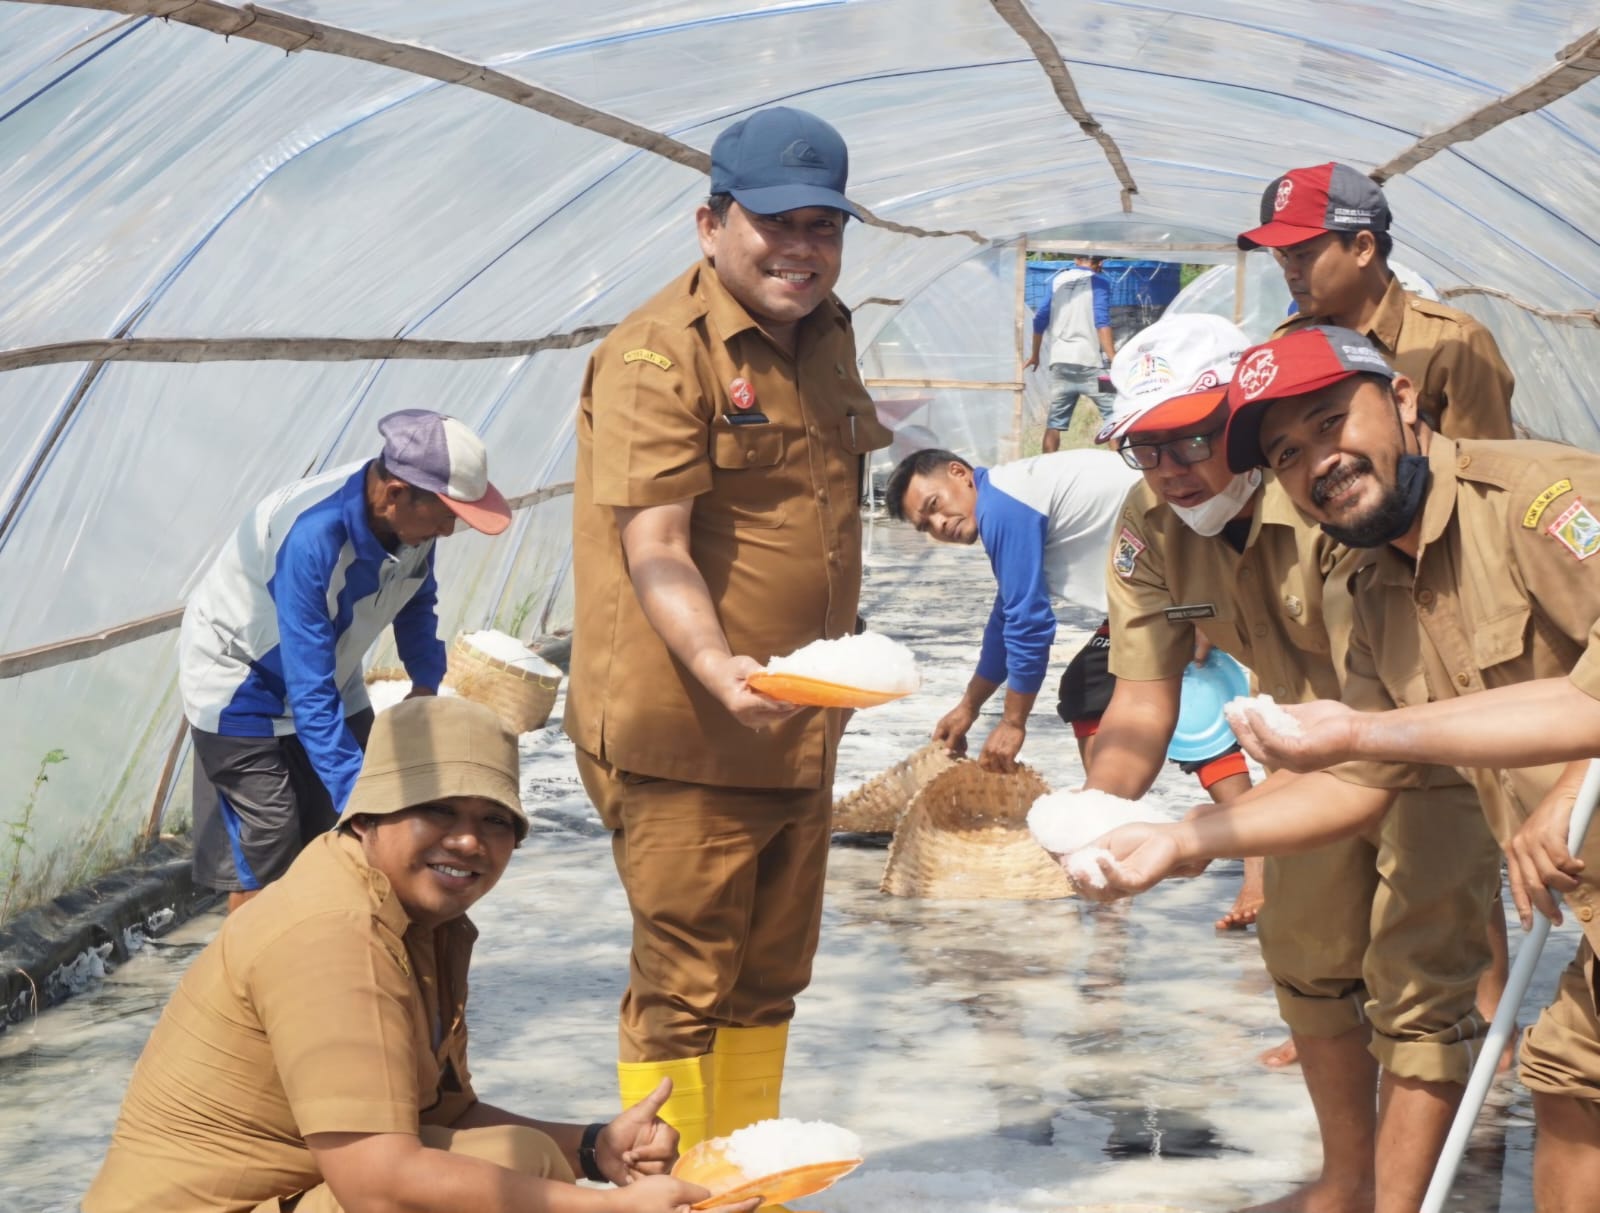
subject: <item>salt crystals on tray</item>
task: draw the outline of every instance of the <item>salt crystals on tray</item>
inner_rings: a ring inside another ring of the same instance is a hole
[[[765,1120],[736,1131],[727,1138],[726,1159],[752,1180],[804,1166],[862,1158],[861,1141],[855,1133],[827,1122],[784,1118]]]
[[[1260,694],[1252,697],[1244,696],[1235,698],[1224,705],[1224,713],[1231,725],[1242,718],[1247,709],[1255,711],[1271,731],[1282,737],[1301,737],[1303,732],[1299,721],[1268,695]]]
[[[770,673],[797,676],[859,689],[906,694],[919,689],[920,679],[912,650],[882,634],[871,631],[835,639],[814,641],[786,656],[769,659],[765,669]]]
[[[495,630],[483,630],[464,635],[463,640],[465,644],[487,657],[502,661],[508,665],[542,677],[558,679],[562,678],[562,671],[511,636]]]

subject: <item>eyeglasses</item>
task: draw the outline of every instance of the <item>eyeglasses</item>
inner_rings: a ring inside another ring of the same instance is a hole
[[[1127,466],[1140,470],[1153,470],[1158,467],[1164,452],[1177,466],[1186,467],[1206,461],[1213,454],[1212,439],[1222,432],[1222,426],[1207,433],[1189,436],[1161,443],[1127,443],[1118,449]]]

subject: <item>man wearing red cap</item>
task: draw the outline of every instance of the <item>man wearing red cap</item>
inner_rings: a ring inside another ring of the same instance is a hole
[[[1278,1207],[1320,1213],[1370,1210],[1374,1193],[1422,1191],[1443,1136],[1425,1114],[1436,1104],[1452,1107],[1471,1064],[1476,982],[1489,961],[1486,931],[1489,900],[1498,880],[1498,856],[1469,787],[1454,775],[1427,791],[1428,813],[1402,815],[1357,837],[1268,861],[1258,939],[1318,1117],[1324,1156],[1322,1178]],[[1362,556],[1321,534],[1257,468],[1232,469],[1224,457],[1225,391],[1248,340],[1235,327],[1215,316],[1185,315],[1166,318],[1126,342],[1112,366],[1118,409],[1100,437],[1146,474],[1119,517],[1107,582],[1116,684],[1089,767],[1086,787],[1133,799],[1149,790],[1177,717],[1181,676],[1197,630],[1253,671],[1262,689],[1287,703],[1339,696],[1349,602],[1340,584]],[[1384,1114],[1376,1114],[1381,1070]],[[1282,773],[1270,776],[1264,790],[1283,783]],[[1423,853],[1427,864],[1401,862]]]
[[[434,693],[445,672],[445,649],[437,634],[434,543],[464,523],[488,535],[503,532],[511,517],[505,499],[489,480],[484,442],[461,421],[429,410],[407,409],[384,416],[377,425],[385,443],[378,458],[326,472],[281,489],[259,504],[227,540],[186,605],[179,642],[179,685],[195,751],[194,880],[200,886],[227,891],[234,909],[282,874],[304,846],[334,824],[356,779],[372,717],[363,679],[362,658],[384,629],[392,625],[397,652],[413,682],[413,695]]]
[[[842,709],[798,708],[751,691],[745,678],[772,657],[854,630],[861,578],[860,499],[865,455],[891,441],[860,378],[849,312],[832,293],[841,269],[845,224],[857,211],[845,194],[849,154],[839,132],[812,114],[779,106],[731,123],[713,143],[710,196],[695,217],[704,258],[619,324],[591,358],[579,411],[574,502],[575,629],[565,727],[576,743],[579,774],[606,827],[635,922],[630,973],[619,1022],[619,1079],[628,1104],[671,1077],[673,1097],[662,1113],[689,1145],[777,1115],[789,1025],[817,948],[830,833],[833,775],[846,714]]]
[[[1454,438],[1512,438],[1511,402],[1514,379],[1489,331],[1469,314],[1405,290],[1389,267],[1391,214],[1380,186],[1346,164],[1330,163],[1287,171],[1268,185],[1261,199],[1260,226],[1238,236],[1240,249],[1269,248],[1279,262],[1299,313],[1280,326],[1275,336],[1308,324],[1330,324],[1363,333],[1414,386],[1421,409],[1436,430]]]
[[[1600,523],[1586,503],[1600,498],[1600,456],[1553,443],[1452,441],[1420,421],[1414,389],[1360,333],[1309,327],[1248,352],[1231,391],[1227,445],[1230,467],[1268,466],[1296,503],[1330,533],[1374,556],[1352,579],[1353,615],[1343,706],[1319,702],[1289,709],[1304,732],[1298,739],[1269,728],[1258,711],[1241,712],[1235,726],[1264,758],[1308,773],[1243,807],[1176,825],[1114,832],[1100,841],[1117,859],[1108,866],[1109,896],[1136,892],[1197,859],[1247,849],[1278,853],[1340,836],[1384,815],[1402,789],[1427,784],[1445,762],[1472,781],[1499,840],[1510,847],[1522,823],[1562,833],[1573,793],[1572,769],[1527,766],[1594,754],[1594,722],[1600,718],[1600,635],[1593,607],[1600,593]],[[1591,830],[1580,864],[1542,868],[1525,885],[1548,879],[1568,892],[1585,935],[1576,958],[1563,974],[1554,1001],[1523,1039],[1520,1076],[1533,1093],[1537,1123],[1533,1194],[1539,1213],[1575,1213],[1592,1208],[1600,1179],[1600,1017],[1596,1010],[1600,835]],[[1489,715],[1493,725],[1465,727],[1464,719]],[[1570,719],[1538,710],[1564,708]]]

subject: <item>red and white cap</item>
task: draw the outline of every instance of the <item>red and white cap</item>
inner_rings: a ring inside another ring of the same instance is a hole
[[[383,461],[390,474],[420,489],[435,493],[448,508],[473,528],[490,535],[501,534],[508,526],[512,515],[506,499],[488,479],[486,448],[477,434],[458,419],[425,409],[408,409],[385,415],[377,425],[384,439]]]
[[[1228,465],[1236,474],[1264,465],[1260,444],[1261,418],[1272,401],[1313,393],[1356,374],[1369,374],[1392,380],[1396,374],[1380,350],[1364,335],[1339,326],[1305,326],[1246,351],[1227,393],[1228,417],[1225,444]]]
[[[1388,231],[1392,218],[1381,188],[1369,177],[1346,165],[1331,162],[1320,165],[1293,169],[1272,181],[1264,190],[1260,205],[1260,226],[1239,235],[1236,242],[1241,249],[1281,248],[1304,242],[1330,231]]]
[[[1184,313],[1166,316],[1130,338],[1113,358],[1110,375],[1117,392],[1112,417],[1096,436],[1096,443],[1114,443],[1131,434],[1181,430],[1221,414],[1225,394],[1235,367],[1250,340],[1238,327],[1219,316],[1207,313]]]

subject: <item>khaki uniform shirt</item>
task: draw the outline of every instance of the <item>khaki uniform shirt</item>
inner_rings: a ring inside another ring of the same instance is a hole
[[[860,496],[865,455],[891,441],[858,374],[849,313],[837,300],[829,299],[801,323],[794,356],[779,350],[703,261],[621,323],[594,352],[580,402],[574,500],[575,627],[565,726],[577,745],[627,773],[723,786],[816,788],[831,782],[844,711],[804,710],[780,726],[757,733],[738,723],[671,654],[642,612],[625,564],[613,507],[646,507],[693,499],[691,546],[733,653],[765,662],[820,638],[844,637],[854,630],[861,578]],[[764,414],[766,422],[735,425],[729,418]]]
[[[1366,558],[1337,544],[1300,513],[1277,482],[1268,479],[1258,493],[1245,550],[1237,553],[1223,536],[1203,537],[1191,529],[1145,482],[1133,487],[1112,538],[1107,591],[1111,631],[1110,672],[1119,679],[1154,680],[1179,676],[1193,657],[1195,628],[1256,675],[1261,692],[1287,703],[1340,698],[1344,639],[1349,629],[1349,600],[1342,587],[1350,571]]]
[[[1494,338],[1482,324],[1465,312],[1405,291],[1393,277],[1366,333],[1377,345],[1397,371],[1412,381],[1418,394],[1418,402],[1433,428],[1452,438],[1512,439],[1511,404],[1514,378],[1500,354]],[[1294,316],[1278,327],[1273,337],[1313,323],[1326,322],[1325,318]]]
[[[1600,476],[1600,455],[1545,442],[1455,442],[1435,435],[1427,452],[1433,479],[1425,502],[1418,561],[1386,545],[1352,580],[1354,616],[1345,702],[1366,711],[1436,701],[1536,679],[1567,676],[1583,692],[1600,700]],[[1560,766],[1503,771],[1476,769],[1462,771],[1477,788],[1492,830],[1503,846],[1549,788]],[[1600,872],[1600,830],[1592,830],[1583,852],[1589,866],[1581,887],[1568,897],[1592,943],[1600,943],[1600,925],[1594,922]],[[1358,763],[1332,768],[1334,774],[1368,786],[1418,786],[1425,777],[1410,765]]]
[[[105,1162],[82,1203],[85,1213],[240,1213],[322,1183],[304,1139],[315,1132],[417,1133],[421,1124],[449,1126],[475,1101],[466,1062],[467,971],[476,930],[465,917],[428,932],[410,923],[384,876],[367,865],[357,840],[331,832],[311,843],[281,879],[228,919],[184,975],[135,1068]]]

